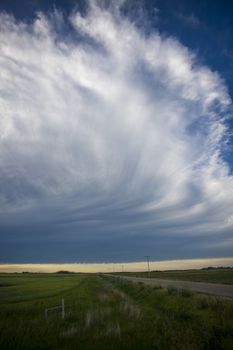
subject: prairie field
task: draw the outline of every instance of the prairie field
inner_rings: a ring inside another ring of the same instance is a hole
[[[233,349],[233,300],[221,298],[193,293],[187,289],[179,291],[172,285],[166,289],[156,286],[147,286],[141,283],[133,283],[126,280],[105,275],[91,274],[0,274],[0,349],[44,350],[51,349],[73,350],[78,349],[103,349],[110,350],[114,349],[167,350],[171,349],[184,350],[210,350]],[[45,319],[45,309],[60,305],[63,297],[65,301],[65,319],[62,320],[60,309],[49,312]]]
[[[162,271],[151,271],[149,275],[151,279],[152,278],[167,279],[172,280],[170,279],[186,281],[200,282],[213,283],[226,284],[233,285],[233,268],[216,268],[211,269],[193,270],[184,270]],[[144,272],[133,272],[119,273],[119,274],[138,277],[148,277],[148,272],[146,271]]]

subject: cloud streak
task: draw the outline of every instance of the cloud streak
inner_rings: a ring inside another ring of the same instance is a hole
[[[153,240],[166,236],[196,236],[215,235],[220,242],[228,239],[233,226],[233,179],[227,163],[223,161],[222,154],[227,146],[228,134],[225,122],[231,111],[231,103],[225,84],[219,75],[199,63],[197,57],[173,37],[163,37],[156,30],[147,35],[131,21],[120,14],[119,8],[102,8],[91,2],[85,15],[75,11],[67,20],[58,12],[48,15],[40,13],[32,24],[16,21],[12,16],[2,13],[0,23],[1,76],[0,105],[0,171],[1,239],[5,242],[16,241],[77,240],[89,237],[102,240],[109,236],[123,241],[135,236]],[[68,19],[73,35],[64,34],[63,29]]]

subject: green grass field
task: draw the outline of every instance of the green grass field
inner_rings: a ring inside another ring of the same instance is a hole
[[[214,283],[229,284],[233,284],[233,269],[208,269],[204,270],[187,270],[181,271],[183,270],[173,271],[150,271],[150,278],[155,278],[170,279],[188,281],[201,282]],[[122,274],[132,276],[139,277],[148,277],[148,272],[144,272],[124,273]]]
[[[165,289],[137,284],[109,276],[77,274],[70,275],[17,274],[13,275],[1,274],[0,279],[0,349],[6,350],[49,349],[85,349],[90,350],[103,349],[110,350],[114,349],[167,350],[171,349],[184,350],[219,350],[224,349],[229,350],[233,348],[233,301],[183,291],[180,293],[174,288]],[[62,320],[60,311],[51,312],[45,320],[44,309],[61,304],[61,298],[65,298],[65,304],[70,306],[66,311],[66,319]]]

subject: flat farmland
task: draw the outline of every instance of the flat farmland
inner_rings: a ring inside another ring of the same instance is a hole
[[[144,349],[211,350],[232,349],[233,339],[233,301],[229,299],[218,298],[185,290],[178,291],[175,287],[162,288],[158,286],[148,286],[142,283],[136,283],[110,276],[77,274],[60,275],[56,274],[1,274],[0,279],[0,348],[5,350],[12,349],[82,349],[140,349]],[[65,320],[61,319],[61,310],[50,311],[45,319],[45,308],[59,306],[63,297],[65,301]]]
[[[136,272],[118,273],[121,275],[133,276],[138,277],[143,277],[148,278],[146,277],[154,278],[172,280],[188,281],[195,282],[202,282],[209,283],[226,284],[233,285],[233,268],[219,268],[221,269],[215,268],[217,269],[208,269],[196,270],[198,269],[190,270],[184,270],[162,271],[151,271],[148,276],[148,272]]]

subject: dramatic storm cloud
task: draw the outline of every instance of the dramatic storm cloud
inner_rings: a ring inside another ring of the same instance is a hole
[[[92,2],[85,13],[73,12],[67,20],[59,10],[47,15],[39,13],[33,23],[18,20],[6,13],[0,14],[0,69],[1,75],[0,98],[0,170],[1,240],[3,249],[1,259],[12,259],[13,253],[26,247],[31,253],[18,254],[18,259],[38,259],[37,248],[40,253],[41,260],[67,260],[81,257],[90,261],[103,257],[107,259],[138,259],[150,250],[151,254],[160,258],[212,255],[229,255],[228,247],[232,248],[233,210],[233,179],[228,165],[222,158],[228,143],[228,132],[225,120],[230,117],[232,105],[225,84],[219,75],[199,63],[198,57],[181,44],[176,38],[163,36],[156,30],[146,32],[122,14],[118,7],[105,9]],[[56,253],[51,253],[51,246]]]

